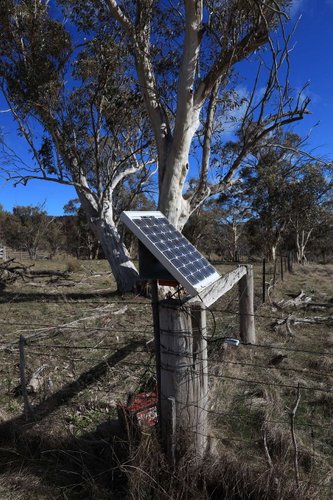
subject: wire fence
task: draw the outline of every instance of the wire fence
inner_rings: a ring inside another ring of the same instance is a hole
[[[114,325],[95,325],[83,324],[88,318],[77,318],[78,324],[51,324],[47,321],[39,322],[10,321],[0,320],[4,337],[9,326],[11,336],[17,335],[17,340],[8,342],[2,341],[0,346],[4,359],[11,359],[11,375],[19,387],[20,340],[24,334],[25,369],[27,376],[27,385],[40,367],[47,363],[47,377],[37,392],[28,396],[36,409],[66,388],[66,383],[71,389],[70,397],[66,402],[67,408],[76,410],[78,405],[83,404],[82,412],[102,403],[107,411],[114,411],[118,401],[125,402],[129,392],[147,390],[153,387],[156,380],[153,324],[150,304],[140,299],[110,300],[104,302],[109,306],[115,305],[139,311],[140,321],[136,327],[120,325],[116,317]],[[249,401],[253,400],[253,406],[246,407],[230,403],[230,410],[220,410],[212,398],[209,408],[197,407],[209,415],[216,429],[214,436],[218,441],[254,444],[263,440],[263,426],[267,424],[281,426],[288,433],[290,425],[289,411],[284,406],[278,409],[276,418],[272,416],[273,411],[259,410],[255,405],[257,396],[252,396],[250,387],[254,387],[260,395],[260,389],[268,388],[278,391],[280,404],[299,390],[302,394],[301,418],[296,421],[297,429],[310,433],[309,440],[316,436],[318,448],[323,448],[331,432],[331,426],[316,422],[316,414],[322,407],[330,419],[332,416],[333,386],[332,371],[333,343],[313,344],[297,345],[297,339],[291,343],[289,338],[280,338],[274,341],[259,342],[248,344],[240,341],[239,348],[230,348],[226,342],[229,337],[222,332],[231,327],[237,337],[239,312],[233,310],[227,319],[217,319],[217,314],[226,315],[226,308],[216,306],[209,309],[217,326],[215,333],[205,339],[211,347],[208,374],[212,387],[214,383],[233,385],[227,391],[234,399],[247,397]],[[253,315],[257,321],[266,320],[273,321],[285,316],[285,312],[271,314],[262,313],[258,307]],[[312,362],[316,357],[319,362],[316,366],[294,366],[294,356],[304,356]],[[281,363],[274,365],[259,353],[264,350],[281,357]],[[80,395],[88,386],[96,388],[89,406],[86,394],[80,403]],[[282,352],[292,354],[291,365],[284,364]],[[89,300],[88,304],[101,306],[101,301]],[[59,362],[69,364],[68,370],[63,364],[59,369]],[[12,395],[14,387],[10,386],[8,392]],[[309,337],[317,332],[306,331]],[[279,278],[275,269],[275,284]],[[113,315],[115,311],[109,310],[109,316]],[[249,436],[249,428],[255,433]],[[221,402],[224,396],[222,385]],[[265,292],[268,282],[265,278]],[[291,374],[294,378],[289,382]]]
[[[142,354],[150,357],[154,349],[153,342],[153,325],[148,322],[146,328],[134,330],[130,328],[117,329],[117,331],[128,336],[127,340],[118,339],[110,343],[110,335],[105,335],[96,342],[88,344],[80,342],[79,344],[73,341],[67,342],[60,341],[54,342],[55,337],[51,335],[46,339],[41,340],[34,334],[24,339],[26,354],[37,357],[38,362],[43,356],[53,360],[62,359],[69,361],[88,361],[87,356],[79,357],[77,353],[88,351],[98,358],[98,353],[116,354],[120,349],[124,356]],[[215,352],[214,365],[219,364],[222,370],[226,367],[239,367],[249,369],[255,374],[261,371],[290,374],[291,373],[309,376],[321,377],[326,376],[331,378],[332,372],[328,369],[315,370],[288,366],[278,366],[249,361],[224,359],[217,361]],[[249,352],[261,349],[298,354],[303,354],[328,359],[333,358],[333,347],[329,345],[326,350],[305,349],[300,347],[287,345],[281,342],[247,344],[240,341],[239,346]],[[266,381],[253,377],[243,377],[230,374],[219,374],[209,373],[210,377],[242,383],[297,390],[297,385],[280,382]],[[0,344],[0,349],[6,353],[16,356],[19,350],[19,341]],[[302,390],[309,391],[314,391],[333,394],[333,386],[323,387],[323,379],[320,385],[301,386]],[[128,360],[123,360],[121,365],[130,367],[151,368],[155,365],[150,361],[149,365],[143,360],[136,361]],[[89,333],[100,332],[114,334],[113,330],[106,327],[102,328],[85,328],[86,340]],[[208,345],[216,345],[217,341],[223,345],[229,337],[207,337]],[[66,332],[76,330],[76,327],[68,327],[60,325],[58,329]],[[136,343],[141,345],[132,348],[130,338],[135,338]],[[268,316],[254,314],[259,318]],[[19,321],[16,326],[23,326]],[[175,351],[173,355],[180,355]],[[15,325],[15,321],[10,324]],[[55,324],[52,328],[57,328]]]

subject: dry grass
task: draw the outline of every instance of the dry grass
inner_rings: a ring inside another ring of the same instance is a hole
[[[333,336],[329,327],[321,325],[294,326],[294,337],[272,329],[273,318],[286,315],[268,304],[260,307],[256,321],[258,344],[268,344],[274,348],[225,346],[216,339],[220,336],[238,335],[238,310],[237,287],[214,305],[215,313],[209,314],[210,334],[215,329],[215,341],[210,344],[210,429],[215,438],[215,453],[200,467],[185,457],[176,471],[170,470],[159,450],[155,435],[145,434],[139,444],[126,442],[115,422],[117,400],[125,401],[128,391],[138,391],[154,384],[154,359],[144,343],[153,336],[150,300],[139,297],[118,297],[106,261],[71,263],[64,260],[57,262],[38,261],[38,268],[63,270],[71,268],[71,277],[65,282],[14,283],[0,295],[1,306],[2,342],[9,348],[0,351],[0,435],[2,446],[0,453],[0,498],[12,499],[94,498],[251,499],[279,498],[328,499],[332,485],[333,445],[331,426],[333,411],[333,393],[316,391],[312,388],[327,390],[333,386]],[[332,289],[333,265],[300,267],[274,289],[274,300],[287,299],[303,290],[317,302],[333,302]],[[22,417],[22,400],[15,388],[19,386],[17,342],[20,334],[34,339],[26,349],[27,375],[45,364],[47,376],[40,391],[30,396],[35,412],[35,419],[27,422]],[[295,486],[294,451],[291,435],[289,412],[295,402],[296,392],[294,388],[299,382],[303,388],[295,421],[300,477],[300,487]],[[261,272],[258,264],[255,268],[256,304],[261,301]],[[296,315],[329,314],[325,312],[298,311]],[[281,354],[285,356],[277,366],[271,361]],[[311,355],[303,351],[318,351],[327,355]],[[223,266],[222,272],[230,270],[230,266]]]
[[[293,325],[294,336],[274,331],[272,327],[273,317],[283,317],[291,312],[300,316],[319,315],[318,311],[280,311],[266,303],[258,312],[257,325],[257,344],[275,346],[268,349],[257,347],[223,348],[214,353],[214,359],[223,359],[222,364],[218,363],[219,374],[228,378],[212,377],[211,383],[214,388],[212,398],[215,415],[212,421],[218,441],[220,451],[234,457],[241,464],[251,464],[264,470],[268,466],[279,481],[282,468],[287,470],[284,480],[291,488],[294,483],[294,448],[292,440],[289,412],[295,401],[297,390],[287,386],[301,385],[301,401],[295,419],[301,485],[311,488],[311,498],[330,498],[332,484],[333,442],[330,436],[333,406],[332,393],[318,391],[311,388],[332,391],[333,383],[332,364],[333,360],[332,333],[329,327],[321,325]],[[272,299],[276,301],[295,296],[302,290],[313,297],[313,302],[332,303],[332,288],[333,266],[311,265],[297,268],[297,272],[275,287]],[[278,364],[273,363],[279,354],[283,356]],[[323,354],[312,354],[302,351],[315,351]],[[321,314],[328,315],[326,308]]]

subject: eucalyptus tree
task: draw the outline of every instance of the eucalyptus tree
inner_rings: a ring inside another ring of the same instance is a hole
[[[48,247],[47,240],[47,233],[54,222],[54,218],[48,216],[43,206],[14,206],[12,214],[7,213],[6,218],[3,222],[2,232],[7,245],[17,250],[23,250],[28,252],[30,259],[35,260],[38,255],[38,251],[42,249],[44,250]]]
[[[150,174],[146,164],[154,161],[154,155],[148,145],[152,136],[157,157],[159,198],[158,205],[172,223],[181,229],[191,214],[210,197],[224,192],[239,181],[238,174],[240,166],[258,147],[269,141],[273,131],[302,118],[307,111],[308,99],[293,98],[289,83],[289,40],[284,27],[289,0],[187,0],[171,2],[146,0],[57,0],[49,4],[48,0],[0,0],[2,14],[0,25],[1,86],[21,132],[28,141],[37,165],[37,172],[19,172],[19,180],[39,178],[73,185],[110,263],[120,289],[126,290],[132,287],[137,275],[119,235],[114,217],[113,198],[116,189],[130,174],[139,172],[139,183],[145,183]],[[253,77],[253,87],[243,94],[236,89],[239,84],[235,70],[244,61],[243,70],[251,73],[249,58],[258,59],[261,47],[268,47],[257,72]],[[223,148],[230,120],[235,120],[234,129],[238,130],[238,147],[232,150]],[[45,141],[35,144],[33,127],[36,120],[45,132]],[[212,165],[217,167],[219,176],[212,175]],[[270,34],[280,29],[280,37]],[[279,74],[285,63],[282,79]],[[194,176],[190,189],[188,181]]]
[[[220,257],[223,253],[223,244],[225,240],[225,234],[220,223],[221,217],[221,209],[211,200],[199,207],[191,217],[183,230],[184,234],[197,248],[211,259],[214,255]]]
[[[100,244],[98,240],[87,222],[87,219],[78,199],[72,199],[63,207],[64,215],[62,218],[63,226],[63,230],[65,237],[66,251],[72,255],[76,256],[78,258],[87,258],[91,260],[98,257],[100,249]]]
[[[300,173],[290,186],[291,211],[290,214],[290,231],[294,238],[298,263],[305,263],[307,259],[306,256],[306,250],[310,243],[313,236],[318,237],[325,225],[332,217],[332,196],[333,192],[332,169],[331,167],[324,169],[322,164],[318,163],[304,165]]]
[[[178,228],[182,228],[191,214],[208,198],[225,191],[238,181],[238,174],[241,163],[250,155],[254,148],[269,140],[273,131],[301,119],[307,111],[308,100],[301,99],[300,94],[294,101],[289,86],[289,39],[284,28],[285,12],[291,2],[280,0],[187,0],[170,2],[147,0],[100,0],[94,3],[83,0],[72,0],[67,2],[76,18],[82,19],[83,5],[90,14],[106,6],[111,17],[109,23],[115,22],[123,35],[124,40],[133,56],[133,64],[148,114],[158,153],[159,197],[159,207]],[[234,69],[244,60],[249,71],[248,58],[255,53],[257,58],[261,47],[269,47],[258,70],[254,72],[253,85],[243,97],[236,90],[239,83]],[[233,125],[239,132],[239,147],[232,156],[225,155],[222,148],[231,116],[241,118]],[[187,189],[189,179],[193,173],[194,161],[198,164],[192,190]],[[220,168],[220,176],[214,179],[211,174],[211,166],[214,162]],[[270,34],[280,28],[280,38],[275,36],[276,44]],[[286,67],[281,78],[278,73],[286,62]],[[267,65],[271,68],[265,77]]]
[[[310,154],[306,155],[300,152],[303,139],[294,133],[279,133],[272,137],[269,145],[262,146],[253,155],[252,165],[243,165],[241,172],[243,180],[243,188],[238,192],[240,210],[245,203],[250,214],[248,228],[254,240],[259,238],[262,247],[267,257],[275,260],[278,246],[283,246],[287,238],[293,237],[293,245],[297,251],[297,255],[300,262],[305,260],[305,249],[318,226],[325,221],[328,213],[327,208],[328,201],[332,196],[331,165],[323,161],[316,161]]]
[[[278,246],[282,244],[285,233],[290,226],[293,210],[295,192],[294,187],[304,167],[305,158],[298,152],[302,139],[295,134],[290,133],[282,134],[278,133],[271,140],[271,145],[261,147],[255,152],[251,166],[243,165],[241,172],[244,189],[240,191],[238,195],[248,208],[249,216],[248,230],[262,247],[263,251],[268,258],[275,260]]]
[[[57,5],[43,0],[0,0],[0,83],[2,92],[17,124],[19,133],[27,141],[33,159],[31,163],[19,157],[14,149],[4,145],[2,163],[8,177],[18,183],[26,183],[33,179],[69,185],[74,187],[92,229],[99,240],[110,265],[120,291],[131,291],[139,276],[120,237],[114,199],[118,197],[117,192],[130,181],[131,189],[140,193],[140,186],[149,179],[149,166],[153,160],[141,97],[133,83],[127,50],[123,45],[120,36],[111,35],[97,22],[93,34],[85,38],[55,10]]]

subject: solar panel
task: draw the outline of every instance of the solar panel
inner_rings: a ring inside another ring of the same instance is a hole
[[[122,212],[121,219],[124,223],[162,264],[178,282],[182,284],[187,291],[195,295],[212,283],[219,279],[220,275],[212,265],[200,253],[168,220],[161,212],[155,211],[143,212],[134,211],[130,212]]]

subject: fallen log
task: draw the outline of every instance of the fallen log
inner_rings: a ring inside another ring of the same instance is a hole
[[[7,285],[15,282],[16,280],[21,279],[25,282],[32,279],[41,278],[56,278],[60,279],[61,278],[67,280],[71,274],[67,271],[51,270],[34,270],[30,269],[34,266],[34,264],[27,266],[18,262],[14,259],[10,259],[0,264],[0,289],[4,289]]]
[[[294,332],[292,331],[291,326],[290,326],[293,320],[293,316],[288,316],[288,317],[281,319],[276,320],[273,324],[273,329],[277,332],[282,333],[285,329],[287,333],[291,336],[294,336]]]
[[[333,307],[333,302],[329,303],[323,303],[309,302],[309,303],[305,305],[305,309],[317,310],[321,310],[332,309]]]
[[[0,288],[5,289],[6,285],[14,282],[19,278],[24,280],[25,276],[29,269],[29,267],[19,263],[14,260],[16,259],[10,259],[0,264]]]
[[[29,270],[29,276],[33,278],[35,277],[39,278],[40,277],[59,277],[66,278],[71,274],[69,271],[49,270]]]
[[[329,325],[327,326],[333,325],[333,316],[321,317],[323,316],[314,316],[316,317],[300,318],[294,318],[293,323],[294,324],[304,323],[311,324],[322,324]]]
[[[281,331],[284,327],[289,335],[293,336],[294,333],[290,327],[299,324],[320,324],[329,326],[333,326],[333,316],[317,316],[300,318],[290,315],[288,317],[276,320],[273,324],[274,331]]]
[[[282,300],[278,302],[274,302],[274,306],[279,309],[287,309],[289,308],[294,309],[298,309],[306,307],[312,302],[312,297],[308,296],[302,291],[293,299],[286,300]]]

